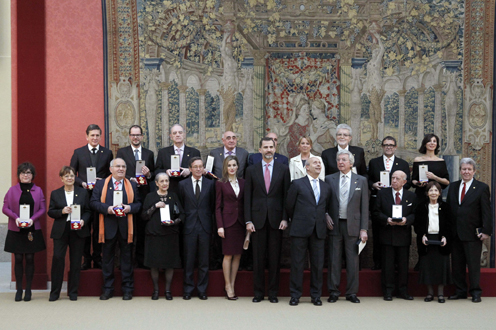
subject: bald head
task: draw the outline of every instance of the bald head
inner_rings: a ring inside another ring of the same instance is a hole
[[[310,157],[307,161],[305,166],[306,168],[307,174],[314,178],[315,179],[317,179],[321,172],[322,165],[321,162],[320,158],[316,157]]]
[[[403,171],[399,170],[398,170],[394,172],[391,179],[391,186],[394,190],[398,191],[401,190],[404,185],[407,181],[407,176]]]
[[[227,150],[231,151],[236,147],[237,143],[237,137],[235,133],[231,131],[227,131],[223,134],[222,139],[222,141],[224,145]]]

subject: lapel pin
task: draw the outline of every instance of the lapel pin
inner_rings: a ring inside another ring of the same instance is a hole
[[[475,187],[472,188],[475,189]]]
[[[406,200],[406,203],[408,203],[408,200]]]
[[[112,187],[110,187],[110,190],[112,190]]]
[[[441,210],[441,208],[438,209]]]
[[[357,182],[354,182],[355,185]]]
[[[75,194],[76,197],[79,197],[77,196],[79,195]]]
[[[395,163],[395,165],[398,165],[398,163]]]
[[[187,156],[189,157],[189,153]]]
[[[224,154],[221,153],[218,155],[222,156]]]

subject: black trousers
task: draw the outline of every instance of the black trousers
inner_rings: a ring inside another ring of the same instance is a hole
[[[452,249],[452,273],[453,281],[456,287],[456,294],[464,296],[467,295],[466,270],[468,268],[469,283],[470,283],[469,291],[472,296],[477,295],[481,295],[482,291],[480,287],[480,258],[482,250],[482,241],[478,240],[474,241],[462,241],[456,236],[453,240]]]
[[[65,259],[68,246],[69,248],[69,254],[70,266],[67,292],[70,297],[77,297],[80,277],[81,262],[84,248],[85,238],[81,238],[75,230],[71,230],[70,226],[70,222],[66,222],[65,229],[61,238],[53,240],[53,253],[51,273],[51,288],[50,297],[59,298],[63,282],[65,265]]]
[[[106,239],[103,245],[102,266],[102,271],[104,283],[103,290],[106,291],[113,291],[115,278],[114,273],[114,262],[116,246],[119,243],[120,253],[120,264],[122,280],[122,293],[132,293],[134,288],[133,268],[132,257],[132,243],[128,243],[126,239],[122,238],[120,231],[118,230],[115,236],[111,239]]]
[[[382,245],[382,270],[381,275],[383,294],[386,295],[392,295],[395,288],[395,260],[397,264],[397,277],[398,289],[397,294],[407,294],[409,256],[410,246],[402,246]]]
[[[195,287],[194,278],[194,268],[196,257],[198,257],[198,278],[197,285],[198,293],[206,293],[208,285],[209,275],[209,253],[210,239],[211,235],[204,230],[199,221],[197,221],[194,229],[191,233],[183,235],[184,259],[184,269],[183,290],[183,294],[191,294]]]

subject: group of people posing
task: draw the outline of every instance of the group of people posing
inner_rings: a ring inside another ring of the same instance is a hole
[[[69,300],[77,300],[80,271],[91,267],[102,269],[104,283],[100,300],[108,300],[114,296],[114,257],[119,244],[123,299],[132,300],[134,285],[133,270],[135,266],[150,268],[153,287],[152,300],[159,299],[159,270],[165,270],[165,298],[172,301],[171,284],[175,268],[184,268],[182,299],[190,300],[195,289],[199,299],[206,300],[212,247],[220,240],[226,299],[236,300],[235,283],[243,248],[251,247],[253,259],[254,304],[267,298],[272,303],[278,303],[282,234],[288,227],[291,240],[290,306],[298,306],[303,290],[303,274],[308,250],[311,269],[310,294],[313,305],[321,306],[324,260],[328,254],[328,303],[339,301],[343,255],[346,266],[346,300],[359,304],[359,252],[368,238],[368,218],[372,219],[374,269],[381,269],[384,300],[391,301],[394,294],[400,299],[413,300],[408,291],[409,252],[412,238],[412,225],[416,233],[419,256],[420,282],[428,286],[426,301],[433,301],[435,285],[439,302],[444,303],[443,286],[453,281],[457,291],[447,299],[465,299],[470,293],[474,302],[481,302],[480,261],[482,242],[492,234],[492,218],[488,185],[474,179],[476,164],[471,158],[463,158],[459,164],[462,180],[450,183],[445,161],[437,156],[440,147],[437,135],[426,135],[419,150],[421,155],[414,160],[412,178],[408,163],[395,155],[397,141],[389,135],[382,140],[383,155],[370,161],[367,172],[363,148],[351,146],[352,129],[343,123],[336,128],[337,147],[324,150],[320,156],[312,154],[312,139],[305,135],[296,142],[300,155],[290,159],[277,153],[277,136],[272,132],[260,140],[259,153],[251,154],[237,146],[236,134],[229,131],[222,135],[223,146],[210,151],[214,165],[207,170],[198,150],[185,145],[185,129],[177,123],[170,128],[171,146],[160,149],[155,161],[153,152],[142,146],[143,134],[140,126],[132,126],[129,131],[130,146],[118,150],[116,159],[110,150],[100,145],[101,129],[92,123],[86,130],[87,145],[75,150],[69,166],[63,166],[59,173],[63,186],[51,192],[48,214],[54,220],[50,237],[54,240],[49,302],[59,299],[63,281],[66,251],[69,246],[70,270],[68,280]],[[30,301],[34,270],[34,253],[46,249],[39,219],[47,212],[43,191],[33,183],[36,171],[30,162],[18,166],[19,183],[9,189],[4,200],[3,213],[10,218],[4,251],[15,253],[16,301]],[[90,171],[96,171],[96,182],[87,182]],[[442,192],[449,185],[447,199],[443,203]],[[195,284],[194,269],[197,262],[198,274]],[[22,284],[24,273],[26,278],[24,297]],[[470,286],[465,281],[467,266]],[[268,271],[267,289],[265,275],[266,267]],[[407,189],[415,186],[415,193]],[[29,211],[22,216],[22,208]],[[179,169],[173,162],[179,160]]]

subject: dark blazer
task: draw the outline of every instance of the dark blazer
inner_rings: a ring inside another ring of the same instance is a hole
[[[222,147],[211,150],[209,155],[214,157],[213,172],[219,179],[222,178],[223,163],[225,158],[224,155],[224,147]],[[235,155],[238,159],[239,165],[237,173],[237,177],[244,178],[245,170],[247,166],[248,158],[249,153],[244,149],[236,146],[236,155]]]
[[[151,215],[147,212],[157,203],[161,201],[161,200],[157,192],[152,192],[147,195],[143,203],[142,213],[140,217],[140,221],[146,221],[145,234],[150,235],[162,236],[174,234],[179,234],[179,225],[174,225],[168,226],[162,225],[160,213],[160,209],[156,207]],[[172,192],[168,192],[167,198],[165,204],[169,204],[170,219],[174,220],[178,218],[184,221],[185,217],[184,211],[177,195]],[[176,206],[179,214],[174,213],[174,206]]]
[[[162,172],[166,172],[166,170],[171,169],[171,156],[175,154],[174,145],[166,147],[159,150],[155,165],[155,174]],[[185,145],[183,155],[182,161],[179,167],[185,168],[189,168],[189,159],[193,157],[201,157],[200,151],[194,148]],[[181,176],[179,177],[171,177],[169,191],[178,192],[178,183],[186,178]]]
[[[128,220],[127,216],[121,217],[116,217],[118,216],[108,214],[108,207],[113,205],[113,195],[114,189],[111,179],[107,188],[107,193],[105,203],[100,202],[105,180],[103,178],[96,183],[91,197],[90,206],[96,212],[104,215],[105,233],[105,239],[107,240],[115,238],[118,228],[123,239],[127,240],[128,232]],[[141,208],[141,203],[136,184],[132,181],[131,183],[134,194],[133,203],[128,203],[127,195],[125,189],[123,189],[123,204],[128,204],[131,208],[130,213],[137,214]],[[132,220],[136,222],[136,217]]]
[[[238,182],[240,190],[238,196],[236,196],[230,182],[216,181],[216,216],[217,228],[228,228],[232,226],[237,222],[241,223],[243,227],[245,226],[244,215],[244,196],[245,180],[238,177]]]
[[[215,214],[215,182],[211,180],[206,179],[203,176],[200,197],[197,201],[193,188],[193,184],[191,178],[179,182],[178,193],[179,199],[184,209],[185,215],[185,219],[183,227],[183,234],[186,235],[191,233],[195,227],[196,221],[199,221],[204,231],[209,234],[212,232],[212,225]]]
[[[416,198],[414,193],[403,189],[403,194],[401,203],[402,207],[402,214],[407,220],[405,226],[391,226],[387,224],[387,219],[392,216],[392,207],[395,203],[393,196],[392,188],[384,188],[378,192],[376,200],[376,206],[374,209],[374,214],[373,221],[377,221],[381,227],[380,238],[381,244],[385,245],[400,246],[410,246],[412,237],[411,226],[414,224],[415,218]]]
[[[372,159],[369,163],[368,176],[369,187],[372,191],[372,195],[377,195],[377,189],[372,188],[373,184],[380,181],[380,172],[385,170],[383,156]],[[395,171],[400,170],[404,172],[407,176],[407,182],[402,188],[407,190],[411,187],[410,176],[410,169],[408,164],[404,159],[398,158],[395,154],[394,162],[390,172],[390,183],[392,175]]]
[[[446,203],[441,201],[438,208],[439,220],[439,235],[446,237],[446,246],[439,246],[439,250],[442,255],[448,255],[451,253],[452,235],[452,214],[449,205]],[[423,203],[417,206],[415,214],[415,231],[417,235],[417,242],[419,255],[423,256],[427,254],[427,247],[422,242],[422,237],[428,234],[429,218],[429,203]]]
[[[126,163],[126,178],[130,179],[136,177],[136,162],[133,149],[131,146],[127,146],[118,150],[116,158],[122,158]],[[142,146],[142,155],[141,159],[145,161],[145,165],[150,169],[151,179],[147,179],[149,182],[153,180],[155,167],[154,160],[154,155],[151,150],[147,149]]]
[[[325,168],[325,172],[326,176],[340,171],[337,166],[337,162],[336,158],[338,150],[337,145],[336,147],[327,149],[323,151],[321,157],[323,161]],[[349,146],[349,151],[354,155],[355,161],[353,166],[356,167],[357,174],[362,176],[367,177],[367,171],[364,154],[364,150],[360,147],[353,146]]]
[[[262,157],[261,153],[254,153],[249,156],[248,162],[248,166],[254,165],[254,164],[262,162]],[[288,158],[287,157],[276,152],[274,155],[274,160],[287,166],[289,166]]]
[[[93,167],[91,160],[91,153],[88,148],[88,145],[84,145],[84,146],[74,150],[74,153],[72,157],[70,162],[70,166],[74,168],[77,175],[76,179],[76,183],[81,187],[83,182],[87,182],[87,178],[86,167]],[[102,179],[108,177],[110,174],[110,162],[112,161],[113,157],[112,151],[102,146],[99,146],[99,150],[97,153],[97,158],[95,166],[97,173],[97,177]]]
[[[367,179],[364,177],[351,172],[351,180],[348,203],[347,210],[347,227],[349,236],[354,236],[358,237],[361,229],[368,230],[369,210],[369,195]],[[329,184],[331,189],[331,195],[330,200],[329,213],[335,225],[333,230],[328,232],[332,236],[340,235],[339,228],[339,216],[340,182],[341,172],[338,172],[331,175],[326,176],[325,182]]]
[[[252,222],[256,229],[262,228],[265,224],[267,217],[270,224],[273,229],[278,229],[282,220],[288,220],[285,207],[285,202],[290,183],[290,175],[288,166],[274,160],[274,167],[269,192],[267,193],[264,180],[262,160],[247,168],[245,177],[245,222]]]
[[[293,181],[288,193],[286,203],[286,209],[288,216],[291,220],[290,236],[295,237],[310,237],[315,229],[318,239],[325,239],[327,233],[326,228],[326,222],[325,213],[328,212],[330,201],[330,186],[323,181],[319,179],[320,194],[319,203],[316,202],[315,197],[311,183],[307,176]]]
[[[448,190],[447,201],[451,209],[453,216],[453,236],[457,235],[461,241],[475,241],[480,239],[476,235],[476,228],[483,227],[482,232],[488,235],[492,235],[493,227],[493,218],[491,210],[490,197],[490,193],[488,185],[484,183],[474,179],[461,204],[459,204],[459,190],[462,180],[451,183]]]
[[[62,236],[66,227],[67,218],[67,214],[62,214],[62,209],[67,206],[64,187],[61,187],[51,192],[48,214],[54,220],[50,238],[55,239],[60,239]],[[81,205],[81,219],[84,220],[84,224],[81,230],[76,230],[78,236],[82,238],[90,236],[90,223],[91,213],[88,192],[83,188],[75,186],[74,189],[74,197],[73,204]]]

